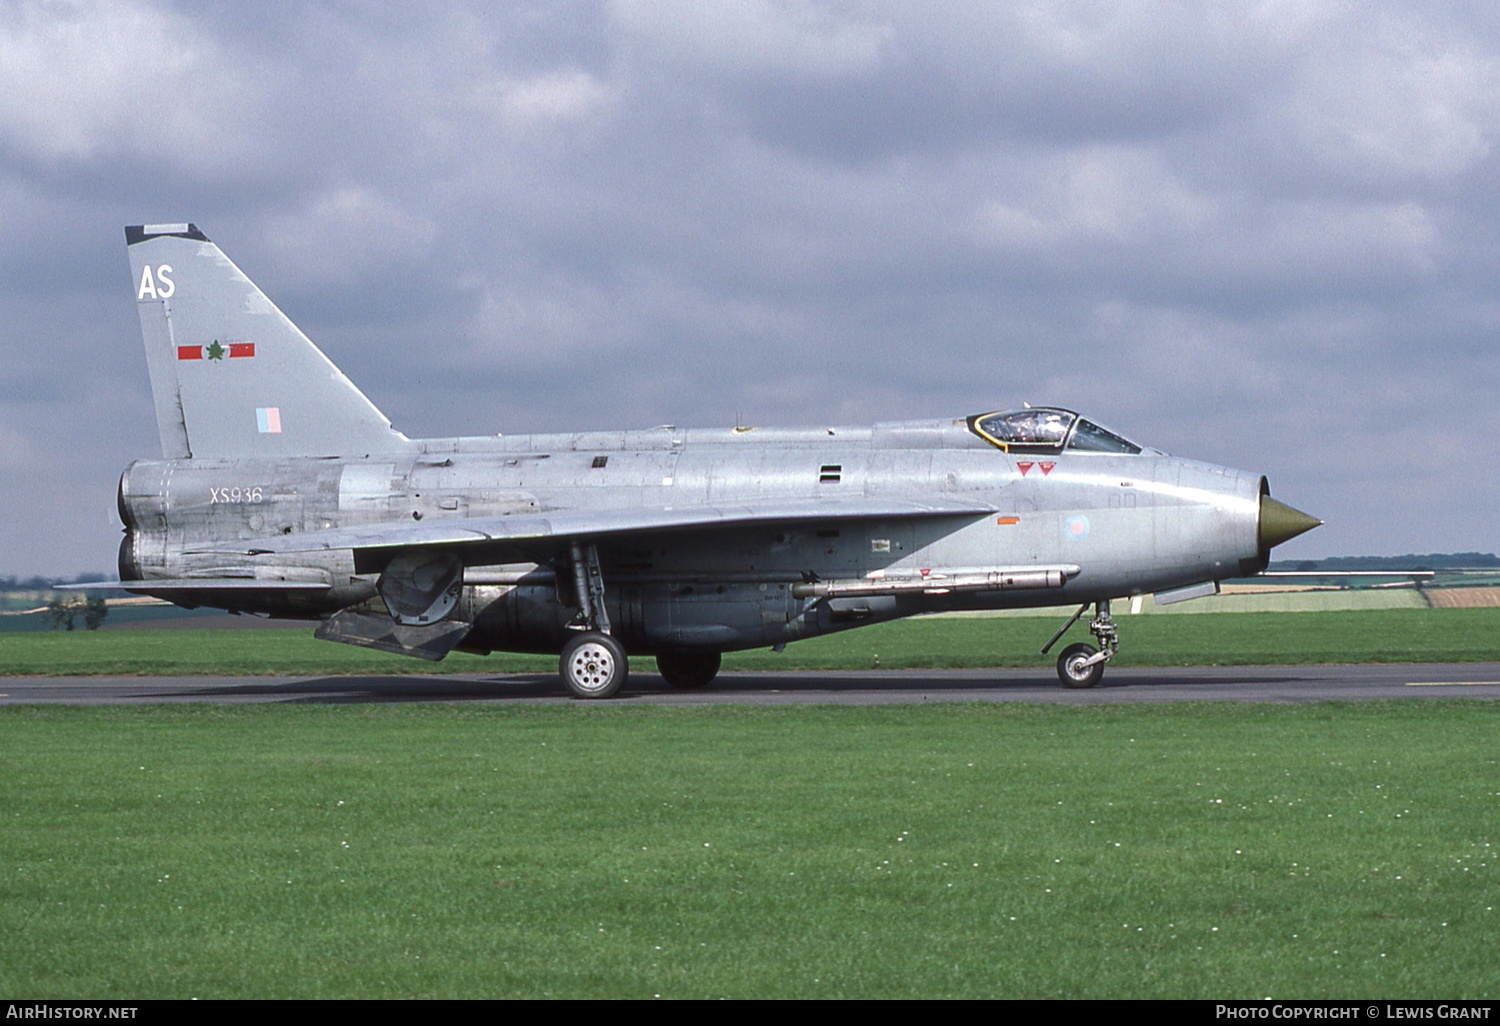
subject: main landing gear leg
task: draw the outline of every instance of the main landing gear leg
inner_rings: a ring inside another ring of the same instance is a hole
[[[1057,661],[1057,671],[1062,684],[1069,688],[1092,688],[1102,679],[1105,663],[1113,658],[1118,648],[1117,628],[1111,616],[1109,600],[1101,600],[1095,604],[1096,613],[1088,627],[1098,643],[1099,648],[1083,643],[1071,645],[1064,649]],[[1088,608],[1085,603],[1052,637],[1042,649],[1042,654],[1047,654],[1051,648]]]
[[[585,547],[575,540],[570,546],[570,561],[579,613],[568,627],[578,633],[563,646],[559,664],[560,675],[573,697],[581,699],[600,699],[613,697],[624,684],[628,675],[627,655],[622,644],[612,636],[604,599],[604,589],[596,548],[592,543]]]

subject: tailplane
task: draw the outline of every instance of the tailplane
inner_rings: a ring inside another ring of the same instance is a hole
[[[412,445],[357,387],[193,224],[127,226],[126,237],[164,456],[169,458],[301,455],[359,455],[406,450]]]

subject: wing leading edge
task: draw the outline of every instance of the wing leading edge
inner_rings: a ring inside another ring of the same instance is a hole
[[[835,501],[775,500],[751,504],[666,506],[589,511],[571,510],[423,523],[377,524],[255,539],[244,543],[246,555],[337,550],[389,549],[436,546],[446,548],[575,539],[602,539],[623,534],[784,522],[982,516],[996,511],[990,504],[970,499],[860,499]]]

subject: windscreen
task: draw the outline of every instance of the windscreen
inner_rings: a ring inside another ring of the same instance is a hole
[[[1068,443],[1068,449],[1116,453],[1138,454],[1142,451],[1141,447],[1102,427],[1086,419],[1080,418]]]

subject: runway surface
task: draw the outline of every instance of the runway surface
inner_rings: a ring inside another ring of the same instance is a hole
[[[1500,663],[1111,668],[1100,686],[1089,690],[1064,690],[1049,670],[804,671],[772,673],[725,673],[704,690],[674,691],[656,674],[636,673],[613,703],[667,705],[885,704],[968,701],[1011,701],[1082,705],[1137,702],[1214,701],[1300,703],[1332,700],[1457,697],[1500,699]],[[523,675],[416,675],[287,677],[0,677],[0,704],[44,703],[73,705],[202,702],[223,703],[570,702],[555,676]]]

